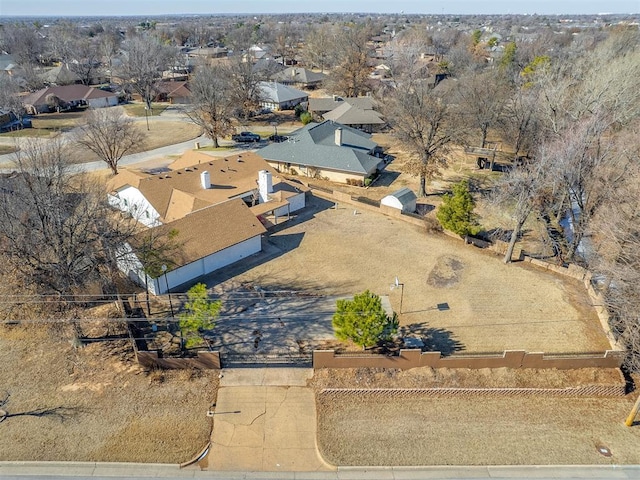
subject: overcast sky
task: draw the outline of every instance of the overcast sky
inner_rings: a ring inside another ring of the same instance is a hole
[[[0,0],[0,15],[75,16],[107,15],[111,16],[132,15],[248,13],[329,12],[413,13],[457,14],[508,13],[551,14],[636,13],[640,12],[640,0],[434,0],[324,0],[313,2],[302,0],[238,0],[234,1],[212,0]]]

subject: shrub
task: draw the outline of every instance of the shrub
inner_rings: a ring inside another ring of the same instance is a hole
[[[300,119],[303,125],[306,125],[312,121],[312,115],[308,112],[306,111],[302,113],[301,112]]]

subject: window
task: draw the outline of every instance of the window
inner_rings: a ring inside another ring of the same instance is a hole
[[[129,206],[127,199],[123,199],[123,202],[124,206],[128,208]]]
[[[150,218],[150,215],[148,211],[149,210],[145,210],[145,214],[146,218]]]

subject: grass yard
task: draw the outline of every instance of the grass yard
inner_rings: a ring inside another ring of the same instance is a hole
[[[330,295],[350,295],[368,289],[380,295],[389,295],[394,309],[399,312],[401,291],[389,289],[396,276],[404,285],[400,323],[417,331],[439,331],[439,340],[450,352],[501,352],[506,349],[562,353],[604,351],[610,347],[582,283],[522,264],[503,265],[500,257],[442,235],[428,234],[422,229],[382,215],[339,204],[336,210],[333,202],[313,198],[308,209],[299,216],[300,221],[270,236],[268,241],[282,254],[251,269],[240,264],[211,279],[213,283],[222,282],[220,289],[234,290],[243,284],[278,290],[300,290]],[[435,305],[448,302],[449,311],[439,311]]]
[[[169,103],[151,103],[151,110],[146,110],[146,105],[142,102],[133,102],[123,105],[124,109],[129,116],[140,117],[144,117],[148,115],[149,117],[156,116],[160,115],[163,111],[169,107]]]
[[[130,153],[135,153],[159,148],[195,139],[201,134],[201,128],[191,122],[169,121],[163,121],[150,119],[149,123],[150,127],[149,131],[146,130],[146,122],[137,122],[136,127],[142,130],[146,135],[145,143]],[[92,152],[83,147],[77,147],[76,152],[79,163],[93,162],[99,160],[99,157]]]
[[[640,424],[630,428],[623,425],[635,398],[507,398],[470,396],[465,398],[436,397],[432,398],[367,399],[363,398],[332,398],[318,403],[318,446],[325,460],[336,465],[497,465],[600,464],[640,464]],[[602,446],[609,448],[612,453],[611,457],[602,456],[596,449]]]
[[[68,132],[77,126],[84,114],[84,110],[67,112],[40,114],[32,117],[32,128],[28,128],[0,134],[0,137],[51,137],[63,132]]]
[[[216,395],[218,378],[216,372],[181,371],[145,372],[135,362],[131,348],[127,341],[91,344],[82,349],[74,350],[69,342],[61,337],[60,332],[47,326],[32,325],[25,327],[0,327],[0,397],[6,391],[11,395],[4,409],[11,415],[43,408],[64,407],[66,418],[27,416],[10,416],[0,423],[0,461],[85,461],[173,463],[186,461],[196,454],[209,441],[211,424],[205,413]]]

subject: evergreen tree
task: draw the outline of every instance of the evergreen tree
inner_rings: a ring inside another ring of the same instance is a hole
[[[473,212],[475,203],[469,189],[468,181],[464,180],[453,185],[453,194],[447,194],[443,196],[443,201],[437,212],[436,217],[444,228],[453,232],[461,236],[474,235],[480,231],[480,227],[477,221],[477,217]]]
[[[386,340],[397,330],[397,321],[395,315],[389,318],[382,306],[380,297],[368,291],[354,296],[353,300],[337,300],[337,309],[332,321],[336,337],[341,340],[352,340],[356,345],[364,347],[375,346],[379,341]]]
[[[212,329],[215,325],[215,320],[218,316],[221,308],[221,301],[213,301],[209,299],[206,287],[203,283],[198,283],[188,290],[187,294],[188,300],[185,306],[186,312],[179,315],[180,320],[179,324],[185,343],[185,348],[189,348],[199,343],[201,339],[201,332]]]

